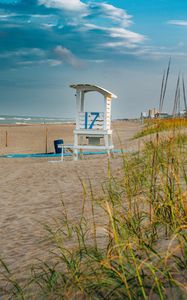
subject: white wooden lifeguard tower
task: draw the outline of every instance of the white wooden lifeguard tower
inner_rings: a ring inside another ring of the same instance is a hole
[[[70,87],[76,89],[76,127],[74,131],[74,144],[73,148],[74,154],[74,160],[78,160],[78,151],[89,150],[106,150],[109,155],[114,146],[112,140],[111,117],[111,103],[113,98],[117,98],[117,96],[110,92],[98,86],[87,84],[76,84],[74,85],[70,85]],[[104,111],[100,112],[96,110],[93,112],[85,111],[85,94],[89,92],[98,92],[104,96],[104,102],[105,106]],[[104,141],[102,145],[101,139]]]

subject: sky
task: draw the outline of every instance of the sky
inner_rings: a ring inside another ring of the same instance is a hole
[[[162,76],[171,57],[171,69],[165,103],[164,110],[168,112],[172,112],[177,77],[179,73],[184,76],[185,82],[187,81],[187,0],[113,0],[104,1],[94,0],[0,0],[0,115],[15,115],[44,116],[70,118],[75,118],[75,91],[70,88],[69,84],[86,83],[99,85],[115,93],[119,98],[112,103],[112,118],[124,118],[139,117],[141,112],[159,106],[159,99]],[[103,111],[103,102],[100,95],[94,94],[87,97],[86,107],[87,111]]]

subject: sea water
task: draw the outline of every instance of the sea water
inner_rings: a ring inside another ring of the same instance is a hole
[[[45,117],[41,117],[25,116],[18,116],[4,115],[0,115],[0,125],[11,124],[17,125],[38,124],[60,124],[69,123],[73,123],[76,121],[70,118]]]

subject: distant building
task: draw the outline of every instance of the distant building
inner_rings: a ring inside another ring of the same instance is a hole
[[[155,118],[155,116],[158,112],[159,113],[157,109],[155,108],[151,109],[149,109],[148,114],[148,118]]]
[[[143,117],[144,118],[148,118],[148,113],[146,112],[142,112],[141,115],[141,119]]]
[[[151,119],[155,118],[155,115],[159,113],[157,109],[155,108],[151,109],[149,109],[148,112],[141,112],[141,120],[142,118],[146,118],[149,119],[147,118]]]
[[[151,119],[158,118],[156,119],[160,118],[160,119],[176,117],[187,117],[187,112],[186,110],[182,110],[178,113],[174,115],[171,115],[165,112],[159,112],[157,109],[153,108],[154,109],[149,109],[148,112],[141,112],[140,120],[141,118],[141,120],[146,119]]]
[[[187,112],[186,114],[186,110],[183,110],[179,112],[179,115],[182,116],[186,116]]]
[[[171,116],[167,113],[165,112],[161,112],[159,113],[158,111],[155,115],[155,118],[167,118]]]

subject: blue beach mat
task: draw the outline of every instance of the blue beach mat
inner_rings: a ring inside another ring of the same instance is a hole
[[[37,153],[39,154],[13,154],[1,155],[0,158],[50,158],[61,157],[61,154],[57,154],[53,153],[46,154],[42,153]],[[107,154],[107,151],[103,151],[95,152],[85,151],[77,154],[90,155],[102,155]],[[128,151],[122,150],[112,150],[112,153],[124,153]],[[64,153],[64,157],[70,157],[74,154],[70,153]]]

